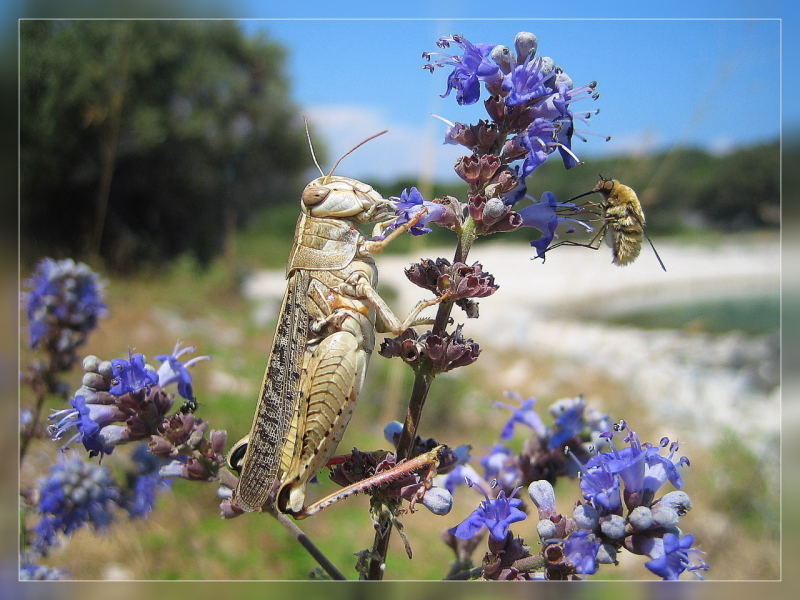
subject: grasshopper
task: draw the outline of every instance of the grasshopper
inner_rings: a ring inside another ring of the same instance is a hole
[[[301,519],[315,511],[305,510],[306,488],[311,479],[326,465],[344,433],[354,409],[374,346],[376,330],[399,335],[410,326],[431,320],[416,320],[421,311],[443,299],[420,302],[403,321],[399,320],[376,291],[377,271],[373,256],[424,218],[423,211],[379,241],[367,240],[355,226],[376,222],[375,233],[395,218],[393,202],[384,198],[370,186],[352,178],[332,175],[341,160],[373,136],[342,156],[329,174],[312,180],[301,193],[301,211],[296,226],[293,245],[286,269],[287,284],[250,434],[231,447],[227,464],[241,474],[232,501],[245,511],[279,510]]]

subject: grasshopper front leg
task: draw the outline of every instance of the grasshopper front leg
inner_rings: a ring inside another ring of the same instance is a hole
[[[400,335],[413,325],[431,323],[428,319],[418,319],[420,312],[428,308],[448,299],[448,295],[446,294],[430,300],[418,302],[403,321],[398,318],[380,295],[373,287],[366,275],[360,271],[353,274],[338,288],[337,292],[368,302],[376,311],[377,316],[376,331],[383,333],[391,332],[396,335]]]

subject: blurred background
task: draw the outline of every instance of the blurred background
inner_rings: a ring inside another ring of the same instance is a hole
[[[780,23],[776,21],[431,21],[23,21],[20,25],[21,270],[24,277],[43,256],[80,258],[104,274],[110,313],[84,349],[103,358],[125,357],[130,347],[151,356],[169,351],[180,338],[214,359],[194,369],[201,416],[236,440],[248,430],[283,289],[282,270],[289,252],[300,190],[315,174],[302,127],[305,114],[323,169],[363,138],[386,127],[391,132],[346,159],[337,172],[364,180],[388,197],[416,184],[428,198],[449,193],[464,200],[465,188],[451,171],[460,148],[441,145],[444,126],[431,112],[453,121],[474,122],[482,107],[460,107],[444,93],[446,74],[423,72],[420,54],[449,33],[510,45],[520,29],[538,34],[540,54],[552,56],[578,85],[596,79],[601,96],[585,143],[573,143],[585,165],[566,172],[555,157],[528,180],[530,193],[554,192],[561,200],[591,189],[599,172],[635,187],[644,206],[650,233],[669,271],[664,274],[647,246],[636,263],[623,269],[610,264],[610,251],[563,248],[534,263],[527,232],[479,241],[470,255],[498,278],[499,293],[481,301],[481,318],[467,323],[464,331],[484,348],[477,364],[434,383],[420,432],[454,446],[469,442],[478,458],[496,441],[507,414],[491,407],[507,389],[538,398],[541,405],[582,392],[590,405],[628,421],[643,439],[678,438],[692,463],[684,478],[695,508],[683,521],[707,555],[712,579],[776,579],[779,575],[780,287]],[[46,562],[82,579],[304,579],[316,565],[271,519],[248,515],[227,523],[218,519],[215,487],[181,481],[162,496],[148,521],[120,522],[102,536],[83,530]],[[339,449],[382,447],[383,424],[403,417],[411,374],[375,355],[356,414]],[[394,539],[386,576],[395,579],[439,579],[446,573],[451,552],[430,535],[458,523],[479,501],[462,490],[447,518],[418,512],[404,520],[416,558],[406,560],[400,539]],[[353,553],[371,545],[372,533],[365,498],[357,498],[302,526],[340,568],[352,576]],[[403,240],[378,261],[384,295],[401,315],[420,298],[401,270],[414,259],[452,255],[448,231]],[[44,440],[33,445],[20,476],[22,487],[32,485],[54,460],[57,445]],[[601,571],[600,578],[647,579],[640,560],[630,557],[620,568]],[[557,489],[565,504],[578,498],[572,485]],[[522,523],[517,534],[534,539],[533,523]],[[784,146],[784,164],[791,165],[798,149]],[[796,109],[787,107],[785,127],[798,122]],[[323,474],[319,497],[333,489]],[[23,334],[22,364],[31,358]]]

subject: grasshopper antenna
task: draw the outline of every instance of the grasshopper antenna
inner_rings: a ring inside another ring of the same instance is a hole
[[[338,159],[329,173],[324,177],[328,178],[332,176],[336,169],[343,159],[368,142],[384,134],[388,133],[388,130],[383,130],[365,139],[352,148],[344,154]]]
[[[308,118],[304,116],[303,118],[305,127],[306,134],[311,155],[314,163],[323,177],[326,175],[320,166],[315,155],[310,135],[308,123]]]

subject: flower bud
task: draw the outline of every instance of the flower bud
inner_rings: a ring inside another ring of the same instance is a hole
[[[501,199],[496,197],[494,198],[489,198],[486,202],[483,213],[483,222],[486,227],[490,227],[498,221],[508,212],[508,208]]]
[[[105,391],[109,389],[110,385],[107,379],[95,372],[87,372],[83,375],[82,382],[83,385],[93,390],[98,390]]]
[[[622,539],[625,535],[625,519],[619,515],[613,514],[604,518],[603,522],[601,524],[601,532],[610,539]]]
[[[98,366],[97,372],[104,377],[109,378],[109,379],[113,377],[113,367],[111,361],[102,361]]]
[[[531,483],[528,488],[528,492],[531,499],[537,508],[541,518],[546,518],[556,513],[555,497],[552,485],[546,480],[539,480]]]
[[[555,64],[552,58],[548,56],[543,56],[545,57],[541,57],[541,62],[540,71],[545,75],[553,73],[555,70]]]
[[[557,88],[564,85],[569,89],[573,89],[573,81],[566,73],[562,72],[557,74],[555,80],[555,84]]]
[[[615,546],[611,544],[605,543],[607,544],[602,544],[598,550],[596,557],[598,563],[603,564],[615,564],[618,562],[616,560],[617,550]]]
[[[385,427],[383,431],[384,437],[388,442],[395,446],[398,444],[399,438],[402,433],[403,429],[403,424],[397,421],[390,421]]]
[[[98,373],[99,366],[101,362],[97,356],[93,355],[87,355],[83,360],[82,364],[84,371]]]
[[[679,513],[674,509],[667,506],[657,506],[652,511],[652,516],[654,521],[657,525],[666,529],[674,528],[679,523]]]
[[[671,508],[677,512],[679,516],[682,516],[692,508],[692,504],[689,496],[684,492],[679,490],[666,493],[656,504],[657,507],[667,507]]]
[[[422,504],[435,515],[445,515],[449,513],[452,508],[453,500],[452,496],[448,490],[440,487],[432,487],[426,491],[422,499]]]
[[[542,540],[550,539],[556,537],[556,526],[554,522],[549,519],[541,519],[537,524],[537,532],[539,536]]]
[[[224,430],[212,430],[209,435],[210,440],[212,449],[213,452],[220,455],[224,454],[225,447],[227,439],[227,432]]]
[[[538,42],[536,35],[530,32],[519,32],[515,38],[515,47],[517,58],[517,64],[523,64],[529,57],[533,58],[537,50]]]
[[[508,74],[512,68],[512,58],[511,53],[508,47],[501,45],[497,45],[492,50],[489,55],[491,59],[495,62],[504,74]]]
[[[635,530],[642,531],[649,529],[654,525],[653,516],[650,508],[643,506],[637,506],[629,513],[628,520]]]
[[[220,504],[220,514],[222,518],[226,519],[230,519],[239,516],[245,512],[245,511],[235,504],[229,499],[224,499]]]
[[[573,519],[579,528],[592,531],[597,527],[599,520],[599,515],[597,510],[590,504],[580,504],[573,510]]]

